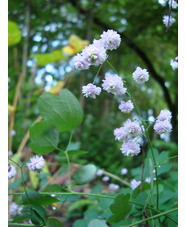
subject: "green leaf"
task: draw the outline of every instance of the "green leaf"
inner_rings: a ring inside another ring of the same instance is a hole
[[[57,130],[50,122],[46,121],[42,121],[34,124],[30,129],[30,136],[31,142],[29,146],[33,151],[34,153],[41,154],[45,154],[53,151],[57,146],[59,137],[59,133]]]
[[[43,226],[45,223],[47,218],[47,214],[45,209],[41,206],[37,205],[33,205],[30,209],[30,212],[31,216],[30,216],[32,223],[37,225],[38,224]]]
[[[49,191],[54,192],[59,192],[64,190],[64,189],[61,185],[57,184],[53,184],[48,186],[42,191],[45,192]]]
[[[80,198],[76,195],[60,195],[59,198],[60,201],[78,201],[79,199]]]
[[[68,58],[64,56],[61,50],[56,50],[50,53],[47,53],[32,55],[32,58],[36,58],[37,60],[37,64],[40,66],[44,66],[50,63],[55,62],[61,60],[67,59]]]
[[[47,227],[63,227],[62,223],[57,219],[52,217],[50,217],[49,219],[48,217],[47,223]]]
[[[49,205],[53,203],[59,202],[59,200],[55,198],[54,197],[41,195],[41,194],[37,192],[32,190],[28,190],[27,192],[27,196],[24,192],[22,196],[22,200],[24,205],[31,204],[45,205]]]
[[[103,221],[96,219],[94,219],[90,221],[88,225],[88,227],[108,227],[108,225],[106,225]]]
[[[76,156],[86,154],[88,153],[88,151],[78,150],[69,150],[68,152],[68,156]],[[61,153],[57,155],[60,157],[66,157],[64,151],[63,153],[61,151]]]
[[[87,165],[81,166],[78,171],[74,177],[76,181],[77,184],[85,184],[89,182],[95,178],[96,176],[97,169],[95,165],[91,164],[89,164]]]
[[[17,217],[14,219],[13,219],[12,223],[16,223],[26,220],[30,219],[30,216],[29,216],[25,214],[26,215],[21,215]]]
[[[15,22],[11,21],[8,21],[8,46],[12,46],[20,42],[21,38],[21,32],[18,27],[18,26]]]
[[[111,203],[110,210],[112,211],[113,215],[109,218],[108,222],[113,223],[119,222],[119,221],[123,220],[130,211],[132,209],[132,205],[130,203],[129,205],[130,194],[125,194],[127,195],[121,194],[120,194],[114,199],[114,203],[112,205]]]
[[[76,127],[82,122],[83,116],[83,112],[79,102],[75,96],[68,90],[66,89],[62,89],[60,93],[59,97],[55,95],[50,93],[46,93],[41,96],[40,97],[38,101],[38,107],[40,111],[40,113],[44,119],[49,121],[55,125],[59,132],[70,130]]]

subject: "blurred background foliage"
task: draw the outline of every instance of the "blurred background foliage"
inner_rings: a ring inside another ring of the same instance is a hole
[[[81,164],[92,163],[118,175],[122,167],[133,168],[141,165],[141,158],[137,157],[131,158],[124,158],[120,151],[121,143],[116,142],[113,135],[113,130],[120,127],[129,116],[119,112],[118,105],[121,100],[108,93],[104,92],[95,100],[84,98],[81,92],[82,86],[92,82],[99,67],[92,66],[88,71],[78,71],[73,68],[72,57],[95,39],[99,39],[102,32],[112,28],[121,35],[122,42],[119,48],[109,53],[109,59],[121,75],[126,76],[127,82],[144,118],[149,121],[157,117],[161,109],[167,108],[173,113],[173,131],[170,136],[161,138],[151,131],[151,137],[154,142],[153,145],[160,151],[169,151],[169,156],[177,155],[177,106],[178,90],[177,85],[178,81],[177,70],[173,72],[169,61],[177,56],[177,47],[178,36],[177,24],[177,11],[173,10],[172,15],[176,18],[175,22],[168,32],[162,22],[162,17],[170,12],[167,1],[149,0],[136,1],[126,0],[67,0],[24,0],[9,0],[9,9],[8,13],[9,21],[9,57],[8,64],[9,68],[8,83],[9,92],[8,99],[10,120],[13,109],[13,103],[20,71],[23,76],[15,116],[14,129],[17,133],[13,138],[12,152],[15,154],[25,134],[39,115],[37,100],[42,93],[49,91],[57,95],[64,86],[72,91],[79,100],[84,110],[84,122],[77,128],[73,141],[77,149],[87,150],[88,154],[80,157],[75,157],[73,161]],[[151,79],[144,85],[136,85],[131,76],[137,66],[148,69]],[[95,83],[100,85],[105,73],[112,72],[105,63]],[[69,137],[69,133],[62,133],[60,143],[62,148],[66,146]],[[132,115],[132,119],[137,119],[135,111]],[[176,159],[174,163],[173,168],[177,168]],[[24,150],[30,151],[27,145]]]

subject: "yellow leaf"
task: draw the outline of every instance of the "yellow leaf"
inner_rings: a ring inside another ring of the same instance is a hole
[[[63,48],[62,47],[62,51],[70,56],[71,56],[81,51],[82,49],[89,44],[89,41],[80,39],[79,37],[73,34],[72,34],[69,39],[69,45]]]
[[[73,47],[69,46],[64,46],[66,47],[62,48],[62,51],[67,54],[69,55],[67,56],[72,56],[77,53],[75,49]]]
[[[15,109],[13,105],[9,105],[8,103],[8,112],[11,112],[15,110],[13,109]]]
[[[30,171],[29,170],[29,174],[30,180],[34,189],[36,189],[39,183],[39,178],[37,177],[37,173]]]
[[[60,91],[64,86],[64,82],[62,81],[58,81],[56,85],[52,87],[50,91],[48,92],[58,95]]]

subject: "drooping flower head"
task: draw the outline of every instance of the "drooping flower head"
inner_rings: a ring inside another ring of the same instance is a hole
[[[127,139],[127,135],[124,130],[124,127],[120,127],[122,128],[116,128],[114,131],[114,133],[115,139],[121,142],[125,141]]]
[[[106,59],[106,57],[107,57],[105,48],[101,44],[100,42],[94,42],[94,44],[90,44],[90,45],[85,47],[82,51],[82,55],[87,62],[91,65],[99,65],[103,63]]]
[[[117,32],[112,30],[108,30],[106,33],[105,30],[101,36],[101,39],[105,48],[105,49],[114,50],[112,49],[117,49],[119,46],[121,42],[121,40],[120,36]]]
[[[131,100],[130,100],[126,102],[122,101],[121,102],[119,106],[119,109],[122,111],[120,112],[126,113],[130,113],[134,108],[134,106]]]
[[[8,179],[9,179],[13,178],[16,174],[16,170],[14,166],[12,165],[8,165]]]
[[[97,94],[98,95],[99,95],[101,91],[101,88],[99,87],[97,87],[91,83],[87,84],[87,85],[82,87],[82,92],[86,98],[87,97],[93,98],[95,99]]]
[[[131,140],[130,140],[127,142],[122,144],[122,146],[120,150],[121,150],[125,157],[126,156],[130,156],[132,157],[139,154],[140,152],[140,148],[139,144],[138,144],[135,142]]]
[[[136,137],[142,134],[142,129],[140,125],[137,121],[132,121],[129,119],[124,123],[123,128],[124,130],[127,135],[128,138]]]
[[[30,163],[28,163],[26,164],[29,170],[33,171],[34,172],[39,173],[43,171],[44,165],[44,160],[42,156],[38,157],[40,156],[36,155],[32,158],[30,158]]]
[[[11,130],[10,133],[11,136],[15,136],[16,135],[16,131],[15,130]]]
[[[11,216],[14,216],[21,213],[20,211],[21,207],[20,207],[14,202],[13,201],[10,205],[10,207],[9,212]]]
[[[126,168],[122,168],[121,171],[121,175],[126,175],[128,173],[128,169]]]
[[[134,80],[138,83],[143,83],[149,80],[149,74],[147,70],[148,69],[143,69],[139,67],[138,66],[134,72],[133,71],[133,76]]]
[[[90,64],[90,63],[86,61],[86,60],[83,55],[78,53],[77,55],[73,57],[73,62],[76,69],[81,70],[87,70],[89,68]]]
[[[154,129],[158,135],[159,134],[167,133],[171,132],[172,128],[172,125],[169,120],[165,120],[163,121],[157,120],[154,126]]]
[[[102,179],[102,181],[106,182],[110,180],[111,179],[107,176],[104,176]]]
[[[171,59],[170,64],[173,70],[176,70],[178,67],[178,57],[174,58],[176,59]]]
[[[178,6],[177,2],[174,0],[169,0],[169,7],[172,7],[170,8],[176,9]]]
[[[96,173],[97,176],[102,176],[103,175],[103,171],[102,170],[98,170]]]
[[[119,188],[119,185],[112,183],[111,182],[108,186],[109,189],[112,190],[116,191],[119,190],[120,186]]]
[[[160,113],[157,118],[159,121],[163,121],[166,120],[170,121],[172,117],[172,113],[168,110],[164,109],[165,110],[161,110]]]
[[[116,74],[112,75],[109,75],[105,76],[105,80],[102,80],[103,82],[102,86],[104,90],[105,90],[109,93],[111,93],[115,95],[122,95],[126,93],[126,88],[124,88],[123,82],[121,78],[122,77],[120,77]]]
[[[134,178],[131,182],[131,186],[132,190],[133,190],[138,187],[141,183],[141,181],[136,181]]]
[[[167,15],[164,15],[163,18],[163,22],[167,28],[171,26],[172,26],[172,25],[176,20],[170,15],[171,16]]]

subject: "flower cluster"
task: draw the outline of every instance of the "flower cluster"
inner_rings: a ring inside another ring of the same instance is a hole
[[[30,158],[30,163],[28,163],[26,164],[29,170],[33,171],[34,172],[39,173],[43,171],[44,165],[44,160],[42,156],[38,157],[40,156],[36,155],[32,158]]]
[[[13,178],[16,174],[16,170],[14,166],[12,165],[8,165],[8,179],[9,179]]]
[[[178,6],[177,2],[174,0],[169,0],[169,7],[173,8],[171,9],[176,9]]]
[[[103,80],[103,84],[102,85],[103,89],[107,91],[109,93],[111,93],[115,95],[121,95],[125,94],[127,89],[124,87],[122,79],[116,74],[112,75],[110,74],[105,76],[105,80]]]
[[[119,109],[122,111],[120,112],[126,113],[130,113],[134,108],[134,106],[131,100],[130,100],[126,102],[122,101],[121,102],[119,106]]]
[[[164,15],[163,18],[163,22],[168,29],[170,26],[172,26],[172,25],[176,20],[170,15]]]
[[[101,88],[99,87],[97,87],[91,83],[90,83],[88,84],[87,85],[82,87],[82,93],[83,93],[85,97],[90,97],[95,99],[97,94],[98,96],[101,92]]]
[[[166,110],[161,110],[161,111],[158,117],[157,118],[156,123],[155,121],[154,129],[158,135],[159,134],[167,133],[171,132],[172,128],[172,123],[171,125],[170,121],[172,117],[172,115],[170,111],[165,109]]]
[[[170,64],[173,70],[176,70],[178,67],[178,55],[175,59],[171,59]]]
[[[123,127],[114,129],[114,133],[115,139],[121,142],[123,142],[121,149],[120,149],[125,156],[131,156],[138,155],[140,152],[140,145],[132,140],[134,139],[142,134],[142,129],[140,125],[137,121],[131,121],[129,118],[123,125]]]
[[[143,83],[149,80],[149,74],[147,70],[148,69],[143,69],[139,67],[137,67],[135,71],[134,73],[133,71],[133,76],[134,80],[138,83]]]
[[[87,46],[83,49],[81,53],[79,53],[75,56],[74,56],[73,60],[75,68],[79,70],[86,70],[88,69],[90,65],[99,65],[103,63],[106,60],[107,56],[106,51],[109,50],[117,49],[119,47],[121,40],[120,35],[116,32],[112,30],[108,30],[107,32],[103,32],[102,36],[101,34],[101,39],[97,40],[94,39],[93,43]]]
[[[141,183],[141,181],[136,181],[134,178],[131,182],[131,189],[133,190],[138,187]]]

